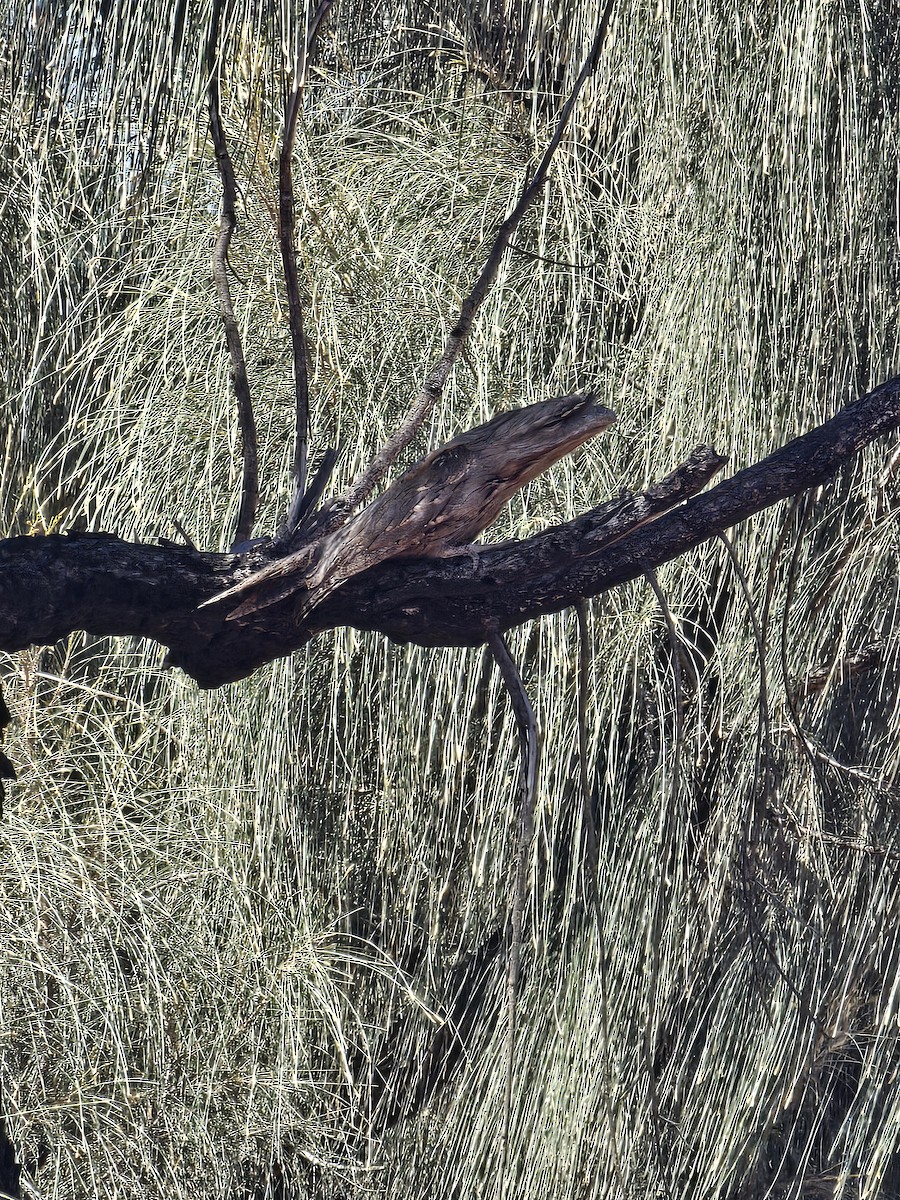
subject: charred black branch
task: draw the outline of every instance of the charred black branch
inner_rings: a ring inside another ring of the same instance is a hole
[[[572,521],[530,538],[452,557],[384,561],[345,582],[300,623],[294,596],[254,614],[248,623],[227,620],[218,606],[198,606],[266,564],[266,555],[202,554],[189,548],[128,543],[107,533],[16,538],[0,542],[0,650],[12,651],[53,642],[77,629],[100,635],[147,636],[170,648],[169,661],[209,688],[246,676],[263,663],[292,652],[322,630],[344,625],[383,632],[394,640],[429,645],[471,646],[484,643],[486,625],[493,621],[501,631],[606,591],[676,557],[778,501],[823,484],[863,446],[900,425],[900,378],[891,380],[842,410],[832,419],[701,495],[696,494],[723,462],[708,450],[697,454],[665,481],[636,498],[618,498]],[[660,516],[647,511],[654,502],[665,506]],[[626,527],[638,515],[643,523]],[[661,489],[664,500],[651,499]]]

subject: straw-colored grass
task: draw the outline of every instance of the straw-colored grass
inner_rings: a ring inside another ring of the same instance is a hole
[[[19,769],[0,828],[0,1085],[27,1197],[82,1198],[486,1197],[711,1200],[892,1197],[900,1191],[900,1010],[896,465],[891,444],[875,446],[829,487],[732,531],[742,577],[720,542],[659,569],[675,638],[648,583],[633,583],[592,604],[587,743],[600,861],[594,914],[577,761],[577,628],[572,612],[521,628],[511,640],[544,733],[543,769],[530,870],[508,1181],[498,1179],[504,1078],[503,941],[510,906],[517,754],[509,701],[481,651],[411,649],[347,629],[212,695],[162,668],[158,646],[82,638],[4,659],[2,686],[16,719],[8,749]],[[704,440],[743,466],[897,370],[898,25],[886,8],[783,1],[736,8],[620,5],[609,44],[545,193],[515,240],[549,262],[510,253],[441,407],[410,453],[416,455],[503,407],[591,386],[621,417],[615,429],[517,497],[489,537],[519,536],[662,474]],[[12,24],[3,95],[10,117],[0,196],[8,236],[0,250],[4,354],[1,498],[8,532],[100,527],[149,541],[181,524],[201,546],[223,548],[234,524],[240,467],[234,407],[209,269],[218,198],[199,98],[203,15],[174,6],[119,4],[101,38],[86,6],[41,6],[42,22]],[[311,343],[314,446],[343,444],[336,485],[347,482],[397,424],[554,116],[549,84],[564,90],[594,29],[592,5],[516,6],[500,41],[487,3],[480,29],[468,5],[335,8],[310,86],[295,164],[300,255]],[[260,423],[263,530],[272,530],[288,503],[292,411],[288,332],[271,219],[282,7],[227,6],[226,126],[244,190],[230,266]],[[28,91],[29,54],[48,70]]]

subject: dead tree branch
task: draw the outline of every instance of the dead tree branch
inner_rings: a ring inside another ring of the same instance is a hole
[[[222,124],[219,84],[219,39],[221,22],[222,0],[214,0],[206,52],[207,90],[210,130],[222,186],[222,203],[219,233],[213,253],[212,269],[232,367],[231,375],[237,401],[242,444],[243,467],[241,500],[233,544],[239,544],[247,540],[252,532],[258,500],[258,457],[257,434],[241,337],[234,311],[228,278],[228,252],[236,224],[237,184]]]
[[[298,121],[311,52],[322,21],[332,6],[332,0],[323,0],[309,21],[296,55],[292,77],[292,88],[286,99],[284,122],[279,160],[278,237],[287,297],[295,386],[295,438],[292,468],[293,498],[290,512],[277,538],[287,540],[296,528],[306,489],[309,430],[309,393],[308,352],[297,271],[295,236],[295,205],[292,162]]]
[[[345,581],[304,620],[297,620],[298,602],[293,595],[254,614],[248,623],[226,620],[227,606],[199,606],[245,577],[249,558],[262,566],[265,556],[200,553],[188,547],[133,544],[106,533],[21,537],[0,542],[0,651],[53,642],[78,629],[99,635],[146,636],[169,647],[169,661],[209,688],[249,675],[257,667],[302,646],[318,632],[343,625],[382,632],[393,639],[427,645],[472,646],[485,643],[485,627],[493,621],[501,632],[634,579],[783,499],[824,484],[865,445],[900,426],[900,376],[844,408],[830,420],[702,494],[696,494],[723,464],[719,456],[704,450],[641,496],[617,498],[579,517],[527,539],[460,553],[454,557],[384,560]]]

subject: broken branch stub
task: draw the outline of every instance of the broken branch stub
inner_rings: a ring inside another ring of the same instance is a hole
[[[267,567],[206,603],[214,604],[239,596],[247,596],[229,615],[230,619],[243,618],[304,590],[297,619],[301,619],[346,580],[388,559],[419,557],[439,558],[458,553],[492,523],[512,495],[544,470],[614,423],[615,415],[588,393],[558,397],[498,415],[483,425],[464,432],[418,462],[368,506],[336,531]]]

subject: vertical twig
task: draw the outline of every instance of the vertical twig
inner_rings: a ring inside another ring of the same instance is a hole
[[[651,949],[650,977],[652,990],[648,1006],[648,1017],[644,1032],[643,1042],[653,1136],[654,1154],[666,1196],[671,1195],[666,1175],[666,1165],[662,1147],[662,1125],[659,1092],[654,1071],[654,1054],[656,1038],[656,1012],[659,996],[660,952],[661,933],[658,908],[654,911],[650,933]],[[652,567],[646,567],[645,576],[658,601],[666,627],[672,659],[675,711],[674,722],[675,730],[670,794],[668,800],[668,814],[675,813],[680,790],[680,762],[683,732],[683,695],[680,650],[677,630],[664,592]]]
[[[596,35],[571,92],[562,109],[551,139],[530,182],[526,184],[517,203],[498,229],[486,261],[470,293],[463,301],[455,322],[445,342],[441,356],[428,372],[410,409],[395,433],[354,481],[340,502],[345,513],[351,512],[364,502],[415,435],[425,418],[438,401],[455,362],[468,336],[478,310],[496,279],[504,252],[525,212],[537,196],[546,181],[550,165],[567,127],[582,87],[595,69],[604,43],[615,0],[606,0]]]
[[[487,631],[488,645],[500,671],[512,703],[518,728],[521,765],[520,789],[509,961],[507,983],[507,1056],[503,1114],[501,1167],[500,1174],[504,1191],[509,1149],[516,1034],[516,1010],[520,970],[528,856],[532,839],[533,822],[536,799],[539,761],[539,738],[535,715],[518,669],[499,630],[495,628]]]
[[[274,537],[272,543],[272,550],[279,551],[291,545],[296,535],[303,530],[327,486],[337,461],[339,451],[329,447],[325,451],[319,464],[308,486],[303,492],[295,491],[290,510],[285,521]]]
[[[237,225],[236,210],[237,188],[233,166],[227,147],[221,117],[218,66],[222,0],[213,0],[210,28],[206,51],[207,88],[210,130],[222,186],[222,205],[219,232],[212,258],[212,269],[232,365],[232,379],[237,400],[242,443],[243,469],[241,500],[234,539],[235,544],[246,541],[252,533],[258,499],[258,460],[257,435],[242,344],[229,287],[227,258],[232,236]]]
[[[595,912],[599,958],[599,976],[601,995],[601,1022],[603,1078],[601,1083],[614,1173],[621,1194],[624,1188],[612,1100],[612,1075],[609,1042],[609,995],[606,965],[606,943],[599,873],[600,861],[600,844],[594,817],[588,767],[587,713],[588,703],[588,682],[592,648],[586,600],[582,598],[575,604],[579,637],[577,700],[579,774],[581,787],[583,822],[588,850],[586,867],[587,887]]]
[[[289,537],[297,520],[297,513],[306,489],[309,430],[309,400],[308,355],[296,262],[294,200],[292,158],[300,109],[311,51],[321,23],[331,7],[334,0],[322,0],[308,23],[294,64],[292,88],[286,99],[283,133],[279,161],[278,235],[287,297],[295,383],[295,436],[292,472],[294,495],[284,534]]]

